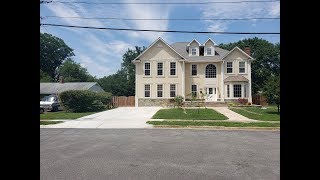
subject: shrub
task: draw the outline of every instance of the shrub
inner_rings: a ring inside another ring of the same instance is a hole
[[[231,102],[230,103],[229,101],[228,106],[235,106],[235,103]]]
[[[240,104],[245,105],[248,101],[248,100],[243,98],[239,98],[238,101]]]
[[[98,93],[87,90],[70,90],[60,93],[59,96],[60,100],[66,111],[73,112],[95,112],[103,110],[107,109],[106,108],[104,104],[108,102],[107,101],[111,100],[111,94],[107,93]]]
[[[175,102],[175,106],[182,107],[183,103],[183,99],[185,99],[183,97],[178,95],[179,96],[175,96],[174,100]]]
[[[246,105],[251,106],[253,104],[251,102],[247,102]]]

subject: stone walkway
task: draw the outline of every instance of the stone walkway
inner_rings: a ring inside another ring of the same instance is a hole
[[[230,119],[226,120],[226,121],[243,122],[261,122],[257,120],[250,119],[235,112],[229,109],[227,108],[229,107],[209,107],[207,108],[211,108],[224,115]]]

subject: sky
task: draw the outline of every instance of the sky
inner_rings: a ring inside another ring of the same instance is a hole
[[[138,19],[145,18],[162,18],[166,19],[179,18],[266,18],[280,18],[280,1],[276,2],[250,3],[216,4],[163,4],[159,5],[151,4],[105,4],[57,3],[40,4],[40,16],[45,18],[41,19],[41,23],[99,27],[145,29],[168,30],[199,31],[266,32],[280,32],[280,19],[270,20],[228,21],[199,20],[195,21],[183,21],[165,20],[161,21],[141,20],[115,20],[93,19],[57,18],[45,16],[76,17],[89,17],[130,18]],[[116,73],[121,68],[122,56],[128,49],[132,49],[136,46],[143,46],[147,47],[159,37],[160,37],[170,44],[177,42],[189,42],[195,38],[202,44],[209,38],[213,39],[217,44],[224,43],[235,42],[247,38],[257,37],[265,39],[273,43],[280,42],[280,35],[246,35],[204,34],[190,34],[150,32],[117,31],[105,30],[83,29],[64,27],[40,26],[40,32],[45,33],[49,33],[64,40],[65,43],[74,50],[75,55],[73,59],[87,69],[90,74],[99,78]],[[145,0],[81,0],[81,2],[170,2],[212,2],[217,0],[190,0],[186,1],[178,0],[173,1],[167,0],[162,1],[158,0],[149,1]],[[75,0],[67,0],[63,2],[78,2]],[[242,1],[240,0],[218,0],[221,1]]]

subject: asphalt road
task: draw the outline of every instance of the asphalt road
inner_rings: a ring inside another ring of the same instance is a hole
[[[237,179],[280,179],[280,133],[268,131],[237,131],[205,130],[175,129],[40,129],[40,173],[41,179],[135,179],[141,180],[146,179]]]

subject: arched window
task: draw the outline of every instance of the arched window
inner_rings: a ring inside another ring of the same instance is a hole
[[[205,75],[206,73],[206,78],[216,78],[216,66],[212,64],[210,64],[206,66],[206,72]]]

